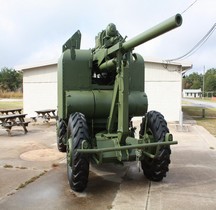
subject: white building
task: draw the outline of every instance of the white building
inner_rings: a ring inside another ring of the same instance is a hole
[[[183,89],[183,97],[186,98],[198,98],[202,97],[202,92],[201,88],[199,89]]]
[[[49,109],[57,109],[57,63],[55,62],[48,62],[38,65],[24,66],[20,69],[18,69],[23,71],[23,108],[24,113],[26,113],[30,116],[36,116],[36,112],[34,112],[38,110]]]
[[[149,110],[156,110],[162,113],[165,117],[167,121],[179,121],[180,114],[181,108],[182,76],[182,72],[192,68],[192,65],[185,65],[178,63],[166,63],[162,61],[153,59],[145,59],[145,92],[147,93],[149,106]],[[34,116],[36,115],[35,111],[45,109],[57,109],[57,62],[56,61],[52,62],[49,62],[38,65],[24,66],[17,69],[23,71],[23,91],[24,113],[26,113],[30,116]]]

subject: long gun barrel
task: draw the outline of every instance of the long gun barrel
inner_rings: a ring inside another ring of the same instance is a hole
[[[150,40],[167,32],[171,30],[180,26],[181,26],[182,22],[182,17],[180,14],[176,14],[176,15],[164,21],[157,25],[142,33],[127,41],[123,43],[122,47],[125,52],[126,50],[126,52],[136,47],[137,46],[142,44]]]
[[[122,43],[122,45],[119,43],[116,44],[108,49],[108,51],[106,55],[112,55],[119,50],[121,50],[121,52],[127,52],[133,50],[133,48],[134,48],[148,41],[165,33],[180,26],[181,26],[183,19],[182,21],[182,16],[179,14],[177,14],[173,16],[155,26],[140,34],[129,40]],[[116,59],[114,55],[113,59],[107,60],[104,62],[98,62],[100,63],[99,68],[100,70],[104,70],[109,69],[114,67],[116,63]],[[105,58],[100,57],[100,61],[101,61]]]

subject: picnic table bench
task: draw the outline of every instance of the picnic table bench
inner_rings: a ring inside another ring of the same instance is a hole
[[[11,130],[13,126],[22,126],[24,130],[25,135],[28,131],[26,127],[27,127],[30,122],[31,121],[25,121],[25,116],[28,114],[12,114],[10,115],[0,115],[0,125],[7,130],[8,134],[11,135]]]
[[[37,113],[37,117],[40,118],[40,117],[46,120],[47,121],[49,121],[51,119],[56,119],[57,117],[55,113],[56,109],[44,109],[46,110],[42,110],[34,111]]]
[[[0,114],[2,115],[6,114],[7,116],[9,113],[14,114],[21,114],[22,108],[18,108],[14,109],[0,109]]]

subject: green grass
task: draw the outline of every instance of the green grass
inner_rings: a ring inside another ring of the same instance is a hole
[[[203,109],[202,107],[188,106],[183,106],[182,109],[182,111],[186,113],[188,115],[192,117],[202,117],[203,115]],[[216,108],[205,108],[205,116],[206,118],[210,118],[215,117],[216,119]]]
[[[216,119],[211,119],[201,118],[196,120],[198,125],[202,126],[208,130],[212,135],[216,137]]]
[[[23,102],[21,101],[17,101],[11,102],[1,101],[0,99],[0,109],[10,109],[19,108],[23,108]]]
[[[183,106],[182,109],[183,113],[184,113],[190,116],[194,119],[195,119],[198,125],[202,126],[209,131],[212,135],[216,136],[216,108],[210,108],[212,109],[206,108],[205,111],[205,118],[203,118],[203,108],[199,107],[187,106]]]
[[[1,91],[0,89],[0,98],[19,98],[19,99],[23,98],[23,93],[19,91],[15,92],[9,92]]]

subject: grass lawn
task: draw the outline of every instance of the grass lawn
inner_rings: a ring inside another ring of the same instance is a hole
[[[203,109],[202,107],[188,106],[183,106],[182,109],[182,111],[186,113],[188,115],[192,117],[202,117],[203,113]],[[216,108],[205,108],[205,117],[208,118],[212,118],[212,117],[216,118]]]
[[[0,109],[10,109],[19,108],[23,108],[23,102],[21,101],[16,101],[10,102],[4,101],[0,101]]]
[[[196,120],[198,125],[200,125],[207,129],[210,133],[216,137],[216,121],[215,117],[214,119],[212,119],[201,118]]]
[[[205,112],[205,118],[201,117],[203,116],[203,112],[202,108],[198,107],[188,106],[183,106],[182,109],[183,112],[188,115],[195,119],[198,125],[202,126],[207,129],[210,133],[216,137],[216,108],[207,109],[206,107]]]

